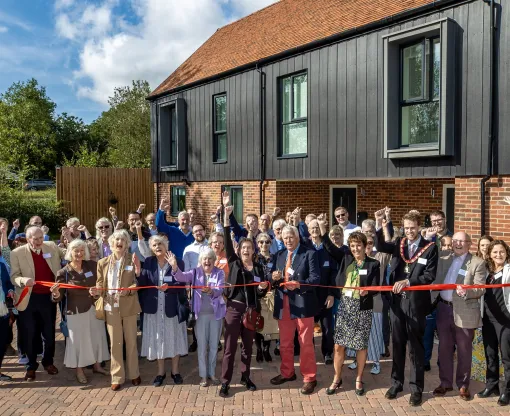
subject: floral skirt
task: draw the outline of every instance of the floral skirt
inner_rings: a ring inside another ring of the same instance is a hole
[[[483,339],[482,332],[481,328],[476,329],[472,346],[472,360],[471,375],[471,379],[477,381],[484,383],[486,382],[486,361],[484,348],[483,343]],[[500,359],[500,379],[504,379],[504,373],[503,366]]]
[[[360,300],[355,298],[341,296],[340,303],[337,313],[334,336],[334,340],[335,344],[340,345],[357,350],[363,350],[368,348],[369,339],[372,322],[372,310],[360,310]]]

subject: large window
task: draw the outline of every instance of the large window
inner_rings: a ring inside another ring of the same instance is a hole
[[[300,73],[280,79],[280,116],[281,124],[278,156],[305,156],[307,153],[307,101],[308,97],[307,90],[307,73]]]
[[[237,221],[241,223],[244,221],[243,216],[243,186],[223,186],[222,192],[227,191],[230,195],[230,201],[234,208],[233,213]]]
[[[436,146],[439,141],[440,101],[441,55],[441,44],[439,38],[425,38],[418,42],[401,48],[401,64],[402,72],[401,77],[402,81],[401,90],[401,146],[426,145],[431,144]]]
[[[220,95],[214,96],[213,118],[214,122],[214,132],[213,145],[214,149],[213,154],[213,162],[227,162],[227,126],[226,122],[227,116],[227,97],[225,93]]]
[[[187,154],[186,133],[185,122],[186,124],[185,103],[183,99],[178,98],[175,100],[158,105],[159,118],[158,133],[159,159],[159,168],[163,171],[182,171],[186,169]]]
[[[186,188],[183,186],[171,186],[171,216],[176,216],[182,211],[186,209]]]

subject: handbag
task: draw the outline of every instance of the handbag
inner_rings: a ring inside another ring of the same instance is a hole
[[[103,293],[105,292],[101,292],[100,297],[96,300],[95,305],[95,313],[96,319],[105,321],[106,319],[106,314],[104,308],[104,298]],[[103,290],[104,288],[104,284],[105,280],[103,280]]]
[[[244,288],[246,305],[247,307],[242,317],[242,323],[244,326],[246,328],[253,331],[261,331],[264,327],[264,318],[257,309],[249,306],[247,293],[246,286],[243,286]],[[244,285],[246,285],[246,280],[245,276],[244,269],[242,269],[243,281]],[[255,294],[255,300],[256,298],[256,290],[254,285],[253,287]]]
[[[67,308],[67,299],[68,293],[67,289],[66,289],[64,297],[65,303],[61,305],[61,314],[60,329],[65,338],[69,338],[69,329],[67,323],[67,316],[66,312]],[[66,285],[68,282],[68,272],[66,269]]]
[[[191,291],[191,297],[190,304],[191,302],[190,311],[187,321],[187,327],[191,329],[195,327],[196,323],[196,318],[194,310],[194,291],[193,287],[195,286],[196,276],[196,269],[194,269],[193,280]]]

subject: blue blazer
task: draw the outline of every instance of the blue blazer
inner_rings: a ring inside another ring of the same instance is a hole
[[[271,276],[271,284],[275,289],[274,319],[281,319],[283,311],[283,303],[284,295],[288,295],[289,301],[291,319],[312,317],[316,316],[319,312],[318,300],[316,294],[316,288],[312,286],[303,286],[293,291],[285,289],[280,283],[284,280],[277,281],[273,281]],[[292,265],[294,272],[290,279],[301,283],[314,284],[312,285],[320,284],[321,277],[317,254],[314,250],[310,250],[305,246],[301,244],[296,253]],[[271,271],[284,271],[289,250],[285,249],[276,254]]]
[[[169,287],[174,286],[183,287],[178,289],[169,288],[165,293],[165,315],[170,318],[180,315],[180,310],[179,305],[187,301],[186,295],[185,284],[176,281],[172,275],[172,267],[168,266],[163,283],[167,283]],[[159,278],[157,258],[154,255],[145,259],[140,275],[137,279],[137,286],[159,286]],[[142,289],[138,291],[140,305],[143,313],[149,314],[153,314],[157,313],[158,305],[158,289]],[[181,323],[181,316],[179,320]]]

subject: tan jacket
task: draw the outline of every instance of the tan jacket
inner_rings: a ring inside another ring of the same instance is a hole
[[[119,309],[121,317],[126,317],[135,315],[141,312],[137,291],[131,291],[129,295],[119,297]],[[127,254],[124,258],[124,266],[119,272],[119,288],[136,288],[136,277],[131,255]],[[100,259],[97,265],[97,278],[96,287],[107,289],[108,287],[108,270],[110,261],[113,257],[113,254],[105,258]],[[105,307],[107,304],[107,292],[106,290],[102,292],[102,296],[106,299],[104,301]],[[131,268],[131,270],[126,270],[127,268]]]
[[[486,290],[481,288],[479,289],[468,289],[465,298],[459,297],[454,289],[452,297],[454,319],[455,325],[461,328],[473,329],[481,326],[480,299]],[[455,284],[478,285],[486,284],[485,283],[487,273],[485,261],[480,258],[468,253],[460,270],[466,270],[465,275],[459,273]],[[442,252],[438,262],[437,276],[434,284],[443,284],[454,258],[454,254]],[[432,293],[434,299],[441,294],[438,290]]]
[[[15,288],[16,302],[17,302],[28,279],[35,279],[35,271],[33,259],[30,250],[29,243],[16,249],[11,252],[11,281]],[[61,268],[61,260],[64,256],[63,251],[52,242],[44,242],[42,248],[43,255],[46,254],[51,256],[45,259],[55,276]],[[29,288],[29,292],[16,308],[20,311],[23,311],[27,308],[32,290],[32,288]]]

